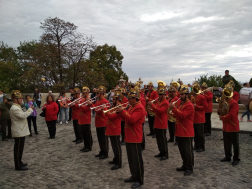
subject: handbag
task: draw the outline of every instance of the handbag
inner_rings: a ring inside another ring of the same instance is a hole
[[[46,113],[46,109],[44,109],[40,114],[41,117],[45,117]]]

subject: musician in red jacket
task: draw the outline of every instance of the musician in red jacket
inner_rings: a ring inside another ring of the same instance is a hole
[[[194,102],[193,104],[195,108],[194,121],[194,129],[195,133],[194,142],[194,148],[196,151],[197,152],[201,152],[205,151],[205,136],[204,132],[205,114],[205,109],[208,108],[207,100],[206,99],[201,93],[200,87],[199,83],[195,82],[192,89],[193,91]]]
[[[139,93],[140,93],[140,97],[139,100],[141,103],[144,109],[145,115],[144,117],[143,115],[142,122],[142,127],[143,133],[143,137],[142,141],[141,146],[142,151],[145,150],[145,139],[144,130],[145,116],[147,116],[148,115],[146,109],[145,110],[146,104],[146,102],[143,96],[141,96],[141,90],[142,89],[138,88],[135,87],[136,91],[138,89]]]
[[[100,150],[99,154],[95,155],[95,157],[99,157],[99,159],[106,159],[108,156],[108,138],[105,134],[106,130],[107,118],[104,114],[102,110],[107,109],[103,107],[106,107],[109,103],[109,102],[104,96],[105,91],[106,93],[106,88],[103,86],[99,86],[99,87],[97,90],[97,96],[98,100],[96,102],[93,106],[98,108],[95,108],[96,115],[95,116],[95,124]]]
[[[121,122],[122,118],[117,114],[115,109],[111,110],[104,114],[108,118],[107,122],[106,131],[105,135],[110,137],[111,145],[113,150],[114,156],[113,160],[108,162],[110,163],[108,164],[114,164],[114,166],[110,168],[112,169],[110,170],[115,170],[121,168],[122,164],[122,152],[120,143],[121,127]],[[113,104],[112,108],[120,105],[122,100],[122,96],[121,92],[116,91],[113,97]]]
[[[71,142],[76,142],[74,143],[78,144],[82,143],[82,139],[81,134],[80,127],[78,123],[80,108],[78,105],[80,102],[80,96],[81,90],[78,88],[74,88],[74,94],[73,103],[72,101],[70,105],[69,105],[72,109],[72,116],[74,131],[76,139],[73,141]]]
[[[158,91],[157,90],[159,96],[157,101],[153,103],[154,102],[149,101],[148,104],[151,107],[155,113],[155,120],[154,125],[157,143],[159,151],[159,154],[158,154],[153,157],[159,157],[160,159],[160,161],[167,159],[168,159],[168,150],[166,134],[167,126],[167,112],[169,104],[165,97],[166,93],[166,91],[164,87],[163,88],[159,88]]]
[[[239,98],[239,93],[234,90],[235,84],[233,80],[230,80],[228,84],[226,85],[231,85],[233,90],[233,97],[232,97],[238,104]]]
[[[82,105],[79,105],[80,109],[78,123],[80,128],[81,134],[83,138],[84,142],[84,146],[80,151],[84,152],[88,152],[92,150],[93,141],[92,137],[91,128],[91,111],[90,107],[92,106],[92,101],[89,96],[90,89],[87,87],[83,87],[82,90],[82,101],[81,99],[80,103],[86,102]]]
[[[155,115],[149,106],[147,105],[149,101],[152,101],[158,98],[158,94],[157,91],[153,90],[153,83],[150,81],[147,86],[148,88],[148,92],[145,98],[147,107],[148,117],[148,121],[149,123],[150,133],[146,135],[149,136],[153,136],[153,138],[155,138],[154,123],[155,119]]]
[[[176,119],[173,115],[173,114],[169,109],[168,114],[168,118],[167,116],[168,122],[168,126],[170,139],[166,142],[174,142],[175,126]],[[175,104],[176,107],[178,107],[181,101],[177,95],[177,91],[175,87],[174,86],[170,86],[168,90],[169,91],[169,95],[168,102],[171,103],[177,102]],[[177,145],[176,138],[175,141],[174,145]]]
[[[129,93],[128,97],[129,99],[129,104],[132,106],[127,110],[125,110],[124,107],[118,107],[117,110],[118,114],[122,117],[125,118],[125,138],[127,154],[131,175],[129,178],[124,180],[124,182],[134,182],[134,184],[130,187],[135,188],[139,187],[143,184],[144,176],[144,171],[142,155],[141,151],[142,135],[143,135],[142,130],[142,122],[144,115],[145,117],[144,109],[142,105],[139,101],[139,93],[137,89],[132,88]]]
[[[231,161],[232,153],[232,145],[234,153],[232,165],[234,166],[239,164],[240,159],[239,158],[239,129],[240,131],[238,117],[239,107],[238,103],[232,98],[233,96],[233,91],[232,86],[225,86],[223,93],[225,96],[225,103],[227,103],[227,107],[228,113],[225,115],[220,116],[220,118],[223,122],[223,131],[224,143],[225,157],[219,161],[223,162],[230,161]],[[220,114],[220,109],[218,109],[218,114]]]
[[[213,93],[210,91],[205,91],[207,92],[203,92],[203,96],[206,98],[208,106],[209,107],[205,109],[205,117],[204,130],[205,136],[210,136],[211,134],[211,121],[212,107]],[[207,90],[208,87],[206,83],[204,81],[202,85],[201,84],[202,91]]]
[[[194,106],[188,98],[189,94],[189,90],[188,86],[184,85],[182,85],[180,91],[180,96],[181,102],[179,107],[177,108],[174,103],[169,103],[169,107],[172,111],[176,119],[176,124],[175,135],[177,140],[178,146],[183,162],[182,168],[178,168],[175,170],[180,171],[184,171],[184,176],[190,175],[193,173],[194,161],[194,154],[192,148],[192,142],[194,135],[194,129],[193,125],[194,119]]]
[[[126,90],[123,88],[121,88],[115,91],[118,92],[122,95],[121,100],[121,104],[125,104],[122,106],[125,107],[127,106],[126,102],[127,104],[128,100],[125,95],[126,95]],[[121,134],[122,138],[120,143],[122,144],[120,145],[125,145],[124,136],[125,136],[124,131],[125,120],[122,118],[121,125]]]

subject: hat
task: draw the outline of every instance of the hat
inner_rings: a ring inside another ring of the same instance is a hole
[[[179,92],[181,94],[189,94],[189,87],[186,85],[182,85]]]
[[[207,84],[204,82],[203,83],[201,86],[203,88],[208,88]]]
[[[150,81],[148,84],[148,86],[153,86],[153,83]]]
[[[139,99],[139,93],[138,89],[133,88],[129,91],[128,98],[134,98]]]
[[[177,89],[181,86],[180,85],[178,82],[174,81],[172,81],[171,84],[173,86]]]
[[[200,86],[201,85],[197,82],[196,81],[193,85],[192,89],[195,94],[197,94],[201,93]]]
[[[81,92],[79,88],[74,88],[74,94],[80,94]]]
[[[52,91],[49,91],[49,93],[52,93]]]
[[[162,87],[157,90],[158,95],[165,95],[166,93],[166,91],[164,87]]]
[[[170,86],[168,90],[168,92],[176,92],[176,88],[174,86]]]
[[[23,98],[21,92],[18,90],[13,90],[11,93],[11,98],[14,98],[12,99],[17,98]]]
[[[137,81],[135,84],[135,86],[139,87],[139,89],[141,85],[140,82]]]
[[[106,92],[106,88],[103,86],[99,86],[97,90],[97,93],[105,93]]]
[[[166,83],[163,81],[159,80],[157,81],[158,85],[158,88],[161,88],[166,86]]]
[[[113,94],[113,99],[116,98],[118,98],[118,100],[122,100],[122,93],[120,91],[116,91],[114,95]]]
[[[141,88],[137,87],[134,88],[138,91],[139,91],[139,94],[141,92]]]
[[[123,88],[120,88],[118,89],[114,92],[119,92],[123,94],[127,93],[125,92],[127,91]]]
[[[233,89],[231,85],[226,85],[225,88],[224,87],[222,94],[223,92],[223,95],[227,98],[231,98],[233,95]]]
[[[90,91],[91,90],[87,87],[83,87],[82,89],[82,93],[89,93]]]

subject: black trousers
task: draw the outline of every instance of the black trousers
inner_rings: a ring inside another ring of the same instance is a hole
[[[143,149],[145,149],[145,141],[144,128],[144,123],[142,123],[142,125],[143,137],[141,145],[142,150]]]
[[[148,119],[149,125],[150,133],[154,134],[155,133],[154,128],[154,126],[155,116],[150,116],[148,113]]]
[[[116,135],[118,136],[110,136],[110,139],[112,148],[114,155],[113,162],[117,165],[122,166],[122,152],[120,142],[120,135]]]
[[[81,134],[80,127],[78,123],[78,118],[77,120],[73,120],[73,124],[75,136],[77,141],[80,140],[81,140]]]
[[[50,137],[55,137],[56,133],[56,120],[52,120],[54,121],[46,121],[46,122],[48,129],[48,130]]]
[[[105,135],[106,129],[106,127],[96,127],[97,136],[99,144],[100,150],[99,154],[101,155],[108,156],[108,150],[109,152],[108,143],[108,136]]]
[[[6,134],[6,127],[8,127],[8,138],[11,138],[12,137],[11,130],[11,119],[3,119],[2,117],[1,122],[1,127],[2,135],[2,139],[5,139],[7,135]]]
[[[32,134],[31,129],[31,122],[33,122],[33,126],[35,133],[37,133],[37,129],[36,118],[38,117],[34,116],[29,116],[28,118],[27,116],[28,125],[30,133]]]
[[[168,126],[169,132],[170,140],[174,141],[175,127],[175,122],[172,122],[168,120]]]
[[[69,122],[72,118],[72,109],[73,108],[69,107]]]
[[[93,142],[91,130],[91,124],[86,124],[84,125],[80,125],[81,134],[84,141],[84,148],[87,148],[91,150],[92,148]]]
[[[233,160],[240,160],[239,157],[239,132],[227,132],[223,131],[224,142],[224,146],[225,154],[226,157],[231,159],[232,155],[232,147],[233,145],[234,157],[233,155]]]
[[[41,101],[36,100],[36,103],[39,108],[40,108],[41,102]]]
[[[19,169],[21,168],[23,163],[22,164],[22,159],[23,151],[24,147],[25,137],[17,137],[15,138],[14,151],[14,155],[15,169]]]
[[[164,156],[168,157],[168,148],[167,144],[166,129],[156,129],[155,127],[156,139],[159,151],[162,156]]]
[[[205,119],[206,121],[204,125],[204,129],[205,133],[210,133],[211,135],[211,114],[213,113],[209,112],[211,113],[205,113]]]
[[[126,143],[126,146],[128,161],[131,174],[131,177],[137,181],[143,184],[144,178],[144,169],[142,156],[141,147],[141,143]]]
[[[194,163],[194,156],[192,143],[193,137],[176,137],[178,145],[179,150],[181,155],[182,161],[183,159],[183,163],[182,167],[186,169],[186,170],[190,170],[193,171]]]
[[[121,121],[121,134],[122,138],[121,142],[124,142],[125,134],[124,130],[125,122],[126,121]]]
[[[204,128],[204,124],[202,123],[198,124],[194,124],[194,128],[195,134],[194,140],[195,148],[198,149],[205,149],[205,137]]]

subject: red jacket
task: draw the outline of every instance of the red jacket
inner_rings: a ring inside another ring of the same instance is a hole
[[[52,121],[57,120],[57,114],[59,110],[57,103],[52,101],[48,101],[43,107],[42,109],[43,111],[45,107],[46,108],[45,119],[47,121]]]
[[[240,130],[239,125],[238,114],[239,110],[239,106],[237,102],[237,101],[232,98],[231,98],[227,100],[227,102],[229,105],[228,109],[229,111],[227,115],[221,116],[221,120],[223,121],[223,131],[230,132],[238,132]]]
[[[94,110],[96,111],[95,122],[95,126],[98,127],[106,127],[107,121],[107,117],[104,115],[103,110],[100,109],[101,110]],[[101,99],[102,100],[98,99],[95,104],[93,104],[93,107],[100,106],[100,105],[109,103],[110,102],[106,99],[105,98]],[[96,108],[98,109],[100,108]]]
[[[177,108],[179,107],[181,100],[177,100],[180,98],[177,96],[176,96],[172,98],[168,98],[168,102],[171,103],[175,102],[176,101],[177,101],[175,105]],[[175,119],[173,115],[169,114],[169,112],[167,112],[167,119],[172,122],[175,122]]]
[[[87,106],[80,106],[79,116],[78,123],[80,125],[91,124],[91,111],[90,107],[93,105],[89,105]],[[87,101],[85,100],[87,99],[82,99],[80,103]]]
[[[144,115],[145,117],[144,109],[141,103],[139,102],[135,105],[130,107],[128,111],[124,110],[118,114],[122,117],[125,118],[125,124],[124,128],[125,134],[125,142],[132,143],[142,143],[143,130],[142,129],[142,122]]]
[[[167,129],[168,125],[167,120],[167,111],[169,106],[169,102],[166,99],[162,100],[162,102],[156,101],[156,102],[154,105],[153,103],[151,107],[155,113],[155,115],[154,128],[161,129]]]
[[[180,97],[180,94],[177,90],[176,94],[177,92],[177,97]]]
[[[74,120],[78,120],[79,118],[81,109],[80,108],[78,104],[73,104],[75,105],[71,106],[72,110],[72,119]]]
[[[122,100],[121,104],[123,104],[128,102],[128,99],[124,96]],[[123,107],[126,107],[128,105],[123,105]],[[125,122],[124,118],[121,118],[123,122],[124,120]]]
[[[120,135],[121,133],[121,118],[117,113],[109,112],[105,114],[108,119],[107,120],[106,130],[105,135],[111,136]]]
[[[179,107],[180,108],[174,107],[172,111],[173,112],[176,119],[175,130],[175,136],[182,137],[194,137],[194,126],[193,128],[194,114],[195,110],[194,109],[194,105],[189,101],[191,100],[187,100],[183,103],[182,101],[181,103]]]
[[[154,100],[158,98],[158,94],[157,91],[153,90],[147,93],[148,101],[150,101]]]
[[[239,98],[239,93],[235,91],[233,91],[233,98],[238,104]]]
[[[213,97],[213,93],[211,91],[207,91],[204,95],[206,99],[208,104],[208,108],[205,109],[205,113],[211,113],[212,111],[212,105],[213,107],[212,103]]]
[[[201,123],[205,123],[205,110],[208,106],[206,98],[202,95],[200,94],[198,94],[194,96],[195,102],[196,104],[194,118],[194,123],[197,124]]]
[[[143,106],[145,111],[145,116],[147,116],[147,112],[145,108],[146,106],[146,102],[144,98],[142,96],[139,100]],[[145,118],[144,117],[143,124],[145,122]]]

